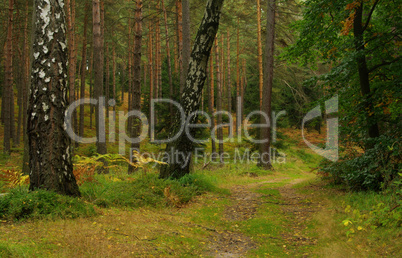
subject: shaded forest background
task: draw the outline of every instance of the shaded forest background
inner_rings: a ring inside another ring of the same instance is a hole
[[[275,54],[272,111],[286,110],[286,116],[280,119],[278,126],[300,128],[305,114],[319,104],[323,110],[325,101],[339,95],[340,145],[340,160],[334,163],[324,162],[321,166],[322,174],[337,183],[343,183],[352,189],[385,190],[399,176],[401,163],[400,140],[401,125],[400,44],[400,5],[395,1],[340,1],[332,2],[315,0],[301,3],[297,1],[276,1]],[[101,65],[103,69],[103,94],[107,100],[116,99],[116,105],[108,110],[140,109],[148,115],[150,100],[156,98],[170,98],[178,101],[183,89],[190,49],[205,7],[205,1],[110,1],[106,0],[100,1],[101,10],[100,19],[103,58],[100,65],[94,61],[92,1],[66,0],[65,5],[69,58],[68,74],[70,102],[82,98],[94,97],[94,66]],[[251,112],[260,109],[262,98],[263,55],[266,35],[266,1],[225,1],[222,11],[220,26],[209,64],[207,81],[204,86],[201,109],[211,113],[219,107],[234,114],[240,112],[242,117]],[[26,145],[26,126],[30,76],[32,20],[32,1],[11,0],[2,2],[0,8],[0,44],[0,80],[2,101],[1,112],[3,151],[5,157]],[[95,108],[87,106],[74,115],[74,129],[79,136],[93,136],[95,124]],[[168,106],[157,106],[156,138],[165,138],[172,123],[173,110]],[[310,123],[308,128],[326,134],[326,118],[325,114]],[[368,90],[364,86],[362,80],[363,72],[368,80]],[[138,28],[139,8],[141,6],[142,27]],[[241,108],[237,110],[237,99],[243,99]],[[367,69],[362,72],[363,58]],[[357,27],[359,16],[361,27],[359,32]],[[139,63],[135,54],[141,52]],[[188,13],[183,11],[189,3]]]

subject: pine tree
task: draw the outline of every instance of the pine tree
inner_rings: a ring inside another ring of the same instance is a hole
[[[258,165],[265,169],[272,169],[270,148],[271,146],[271,126],[270,119],[272,111],[271,107],[274,69],[274,54],[275,32],[275,13],[276,5],[275,0],[268,0],[267,19],[267,29],[266,44],[265,63],[266,65],[264,70],[265,70],[263,93],[262,107],[261,111],[265,113],[269,120],[265,122],[266,118],[262,118],[262,123],[270,124],[268,128],[264,127],[261,127],[260,134],[260,140],[266,140],[266,142],[262,143],[260,147],[260,159]]]

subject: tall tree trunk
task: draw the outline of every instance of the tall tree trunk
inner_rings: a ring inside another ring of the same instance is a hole
[[[262,45],[261,18],[261,8],[260,1],[262,0],[257,0],[257,35],[258,55],[258,60],[259,80],[259,95],[260,111],[262,107],[262,103],[263,81],[263,60]]]
[[[98,105],[95,106],[96,136],[97,134],[97,152],[100,154],[106,154],[107,152],[106,140],[104,111],[102,106],[101,99],[100,99],[103,95],[103,79],[104,73],[103,64],[103,46],[102,39],[103,41],[101,26],[101,19],[100,0],[93,0],[93,38],[94,76],[95,77],[94,84],[94,99],[98,100]],[[106,170],[99,172],[107,172]]]
[[[184,109],[185,116],[189,115],[199,110],[201,94],[207,74],[206,71],[208,60],[215,37],[219,26],[220,12],[224,0],[208,0],[206,7],[205,13],[196,37],[194,47],[190,59],[188,72],[186,81],[186,85],[181,100],[181,105]],[[170,158],[167,165],[162,167],[160,171],[160,178],[166,178],[172,177],[179,178],[189,173],[192,154],[194,147],[193,143],[188,137],[186,133],[182,132],[176,140],[167,144],[166,153],[180,153],[174,159]],[[171,138],[180,131],[182,124],[180,120],[180,115],[177,115],[177,119],[171,130],[170,136]],[[197,120],[197,116],[193,116],[189,118],[185,117],[193,125]],[[194,127],[190,131],[194,136]],[[187,122],[184,123],[186,127]]]
[[[30,152],[29,138],[28,131],[28,106],[29,96],[28,91],[31,87],[31,75],[34,58],[33,44],[35,36],[36,12],[35,13],[36,3],[34,2],[33,4],[31,20],[32,27],[30,36],[31,38],[31,44],[26,43],[27,61],[26,65],[27,69],[26,74],[27,81],[26,92],[26,106],[25,104],[26,112],[23,113],[26,115],[25,121],[24,140],[24,149],[23,158],[22,171],[24,175],[29,175],[31,170],[29,164],[30,156],[29,152]],[[28,2],[26,7],[27,11],[27,17],[28,15]],[[25,41],[28,42],[28,34]]]
[[[132,86],[132,43],[131,39],[132,31],[132,22],[131,18],[129,18],[128,29],[128,70],[128,107],[130,110],[131,106],[131,97],[130,99],[132,88],[131,90]]]
[[[62,6],[64,0],[36,0],[36,5],[34,11],[36,15],[33,48],[34,58],[32,66],[32,78],[28,114],[28,134],[29,142],[30,190],[43,189],[51,190],[66,195],[81,196],[73,174],[72,154],[71,142],[64,127],[65,113],[68,105],[67,92],[67,54],[65,32],[65,14]]]
[[[15,146],[20,146],[20,138],[23,121],[23,89],[26,83],[25,79],[24,60],[23,53],[21,49],[25,48],[20,46],[20,31],[16,31],[14,37],[14,45],[19,47],[15,48],[15,53],[14,55],[18,57],[18,63],[14,63],[13,78],[17,72],[17,76],[15,82],[17,86],[17,102],[18,108],[17,127],[15,132],[15,136],[14,141]],[[20,15],[19,9],[17,10],[16,21]]]
[[[221,81],[220,62],[219,47],[218,38],[216,38],[215,41],[215,52],[216,62],[217,82],[217,111],[219,112],[222,111],[222,88]],[[217,132],[218,146],[218,150],[220,163],[223,163],[223,133],[221,125],[222,125],[222,114],[218,112],[217,120],[217,126],[219,126]]]
[[[180,80],[181,88],[185,87],[184,83],[185,83],[188,70],[190,57],[191,53],[191,37],[190,32],[191,34],[190,27],[190,5],[189,0],[182,0],[182,19],[183,17],[182,23],[183,33],[182,54],[182,60],[183,68],[182,72],[180,76]]]
[[[90,77],[90,83],[89,81],[90,91],[90,97],[93,98],[94,98],[94,94],[93,79],[93,67],[94,53],[92,50],[91,53],[89,64],[89,69],[88,73]],[[91,104],[90,109],[90,127],[92,130],[93,126],[93,114],[95,109],[93,104],[92,106]],[[91,50],[93,47],[93,43],[90,47]]]
[[[112,96],[114,101],[116,101],[116,66],[116,51],[115,46],[113,46],[112,53]],[[113,118],[115,121],[116,117],[116,113],[115,115],[116,109],[116,105],[113,106],[114,116]]]
[[[75,8],[73,8],[73,4],[74,0],[65,0],[66,16],[67,27],[68,49],[68,74],[69,96],[69,102],[72,103],[75,101],[75,70],[76,66],[75,59]],[[73,128],[75,129],[77,125],[76,122],[76,112],[74,112],[73,117],[74,117],[73,122]]]
[[[132,110],[136,110],[141,111],[141,61],[142,33],[142,0],[136,0],[135,20],[134,35],[134,76],[133,93]],[[140,135],[141,127],[141,123],[138,118],[132,119],[134,120],[131,125],[130,132],[130,137],[136,138]],[[132,143],[131,148],[137,149],[139,152],[140,148],[140,142],[136,143]],[[129,173],[134,171],[134,167],[129,166],[128,171]]]
[[[214,75],[213,56],[213,52],[212,50],[210,57],[209,64],[210,62],[209,74],[210,72],[210,83],[209,88],[207,84],[207,86],[209,90],[209,111],[211,115],[211,125],[210,129],[211,133],[214,130],[215,126],[215,117],[213,116],[215,103],[214,102],[215,94],[214,79]],[[213,161],[215,161],[216,155],[215,156],[216,150],[216,144],[215,137],[211,137],[211,152]]]
[[[168,24],[167,13],[166,8],[164,4],[164,0],[161,0],[161,3],[164,14],[165,31],[166,39],[166,44],[167,62],[168,70],[169,90],[169,97],[172,101],[174,98],[173,84],[172,75],[171,59],[170,50],[170,44],[169,35]],[[174,112],[173,105],[169,105],[169,110],[171,119],[170,124],[174,123],[173,122],[174,116]]]
[[[225,84],[226,86],[225,67],[225,52],[224,39],[224,35],[222,32],[221,37],[221,51],[220,55],[221,77],[221,93],[222,105],[221,109],[224,110],[226,105],[226,101],[227,99],[225,93],[225,88],[226,90]]]
[[[241,129],[240,129],[242,121],[239,119],[241,112],[242,111],[238,108],[243,104],[238,103],[240,99],[241,95],[240,88],[240,62],[239,58],[240,54],[240,38],[239,34],[240,34],[239,30],[240,24],[240,20],[238,17],[237,32],[237,41],[236,60],[236,134],[238,137],[241,133]]]
[[[229,113],[232,113],[232,99],[231,90],[232,92],[231,85],[231,68],[230,49],[230,36],[229,27],[227,30],[227,72],[228,70],[227,84],[228,110]]]
[[[364,53],[365,46],[363,34],[364,30],[362,23],[363,11],[363,2],[360,2],[360,5],[356,9],[355,17],[354,22],[354,32],[355,48],[358,53],[357,58],[357,64],[359,76],[360,86],[361,92],[363,96],[366,106],[367,114],[366,112],[367,120],[368,134],[370,138],[375,138],[379,137],[379,131],[378,124],[370,115],[373,109],[373,105],[371,97],[371,93],[368,67],[367,69],[366,57]],[[365,148],[370,148],[372,147],[369,143]]]
[[[261,118],[261,124],[264,123],[269,124],[269,128],[261,127],[260,132],[260,140],[266,140],[266,142],[260,144],[260,159],[258,165],[265,169],[272,169],[271,156],[270,150],[271,144],[271,124],[270,119],[272,111],[271,109],[272,91],[273,86],[274,66],[274,53],[275,31],[275,13],[276,5],[275,0],[268,0],[267,19],[267,25],[266,48],[265,58],[264,81],[262,107],[261,111],[265,113],[269,119],[269,121],[265,121],[265,118]]]
[[[176,0],[176,16],[177,34],[176,32],[177,38],[177,51],[179,71],[180,77],[179,77],[180,79],[183,72],[184,74],[183,59],[183,55],[182,57],[183,51],[183,28],[182,7],[182,0]],[[180,86],[179,85],[180,92],[180,96],[182,95],[184,83],[183,82],[182,84],[180,80]]]
[[[105,92],[105,100],[106,106],[105,104],[106,111],[105,109],[106,115],[106,117],[109,118],[109,106],[110,88],[110,60],[109,45],[110,44],[106,43],[106,65],[105,70],[106,68],[105,75],[106,79]]]
[[[84,29],[83,32],[82,53],[81,73],[80,94],[80,98],[81,100],[86,97],[85,96],[86,77],[87,57],[87,30],[88,20],[90,9],[90,7],[88,1],[85,5]],[[84,105],[81,104],[80,109],[80,120],[79,134],[82,138],[83,137],[84,133]]]
[[[30,82],[30,54],[28,40],[28,24],[29,10],[28,1],[26,2],[25,11],[26,15],[25,19],[24,30],[24,50],[23,55],[25,60],[24,63],[24,69],[25,73],[24,78],[25,84],[23,88],[23,139],[25,143],[26,137],[26,129],[27,117],[28,95],[28,90]]]
[[[154,96],[154,68],[153,61],[154,63],[153,52],[153,27],[150,22],[149,25],[149,30],[148,49],[148,56],[149,54],[148,60],[150,84],[150,91],[149,98],[149,102],[150,104]],[[152,138],[153,136],[151,130],[151,126],[149,126],[149,135],[152,140]],[[149,108],[149,117],[150,121],[151,119],[153,116],[151,114],[151,108]],[[154,121],[151,121],[149,122],[151,123]]]
[[[13,127],[14,121],[13,116],[14,112],[13,105],[14,101],[13,86],[13,44],[12,40],[13,36],[13,20],[14,4],[14,0],[9,0],[9,6],[7,32],[6,48],[5,55],[5,86],[3,95],[3,99],[4,107],[3,105],[4,133],[4,154],[11,154],[11,141],[13,133]]]
[[[156,45],[157,59],[157,70],[158,74],[157,87],[157,95],[156,93],[157,98],[162,98],[162,61],[161,42],[161,34],[160,23],[160,19],[159,15],[155,18],[157,19],[156,26],[157,26],[156,33],[157,40]],[[157,10],[160,10],[160,1],[158,0],[157,3]]]

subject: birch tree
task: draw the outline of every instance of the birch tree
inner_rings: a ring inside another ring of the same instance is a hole
[[[212,46],[218,30],[221,10],[223,0],[208,0],[202,21],[197,33],[193,49],[191,54],[187,76],[184,90],[181,96],[181,105],[184,110],[186,121],[188,117],[189,123],[194,124],[197,120],[197,116],[188,116],[199,109],[202,91],[207,74],[206,71],[208,61]],[[193,143],[183,131],[176,140],[167,144],[166,151],[170,153],[172,151],[181,154],[170,158],[167,165],[161,167],[160,174],[160,178],[170,178],[168,177],[179,178],[190,172],[190,161],[194,147]],[[170,137],[172,137],[180,131],[182,125],[187,126],[185,122],[181,120],[178,114],[176,120],[171,130]]]
[[[67,84],[67,50],[64,4],[64,0],[36,0],[35,9],[35,25],[33,40],[33,60],[32,65],[27,127],[29,144],[30,190],[41,189],[51,190],[66,195],[81,196],[73,173],[71,141],[67,134],[64,119],[68,104],[67,93],[68,89]]]

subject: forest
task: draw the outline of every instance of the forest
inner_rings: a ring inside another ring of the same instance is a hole
[[[401,36],[402,4],[393,0],[254,0],[43,0],[2,0],[0,4],[0,230],[0,257],[67,257],[73,255],[88,257],[188,257],[283,257],[401,257],[402,225],[402,137]]]

